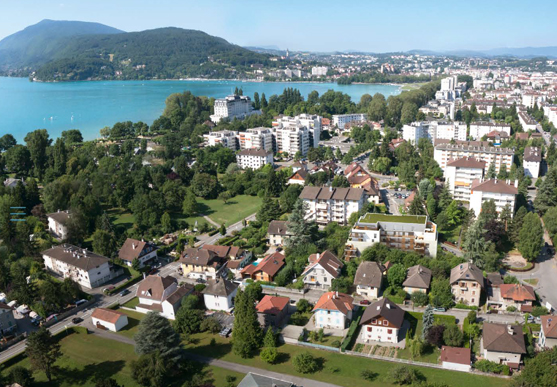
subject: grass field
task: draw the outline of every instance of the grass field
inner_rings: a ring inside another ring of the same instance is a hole
[[[208,200],[198,198],[198,208],[200,213],[207,215],[210,219],[219,224],[223,223],[227,226],[229,226],[240,221],[250,215],[258,211],[262,203],[262,199],[256,196],[239,195],[229,200],[226,204],[221,200],[216,199]]]
[[[127,387],[140,387],[131,377],[130,363],[137,358],[133,346],[93,335],[87,335],[83,333],[74,333],[61,339],[63,355],[55,365],[60,368],[52,383],[48,382],[43,372],[34,372],[35,383],[33,385],[37,387],[51,387],[55,386],[64,387],[77,386],[94,387],[96,378],[113,378],[121,385]],[[240,381],[245,375],[217,367],[201,365],[196,363],[195,365],[204,376],[205,380],[217,386],[226,386],[226,375],[236,376],[236,382]],[[19,365],[29,368],[29,361],[25,359],[2,371],[5,376],[11,368]],[[180,386],[185,385],[186,380],[179,380],[171,386]]]
[[[233,353],[229,339],[225,339],[217,335],[201,334],[192,335],[195,343],[186,346],[187,351],[228,361],[292,375],[300,376],[347,387],[362,386],[393,386],[389,381],[389,372],[398,364],[391,362],[379,361],[320,350],[307,349],[292,345],[283,345],[279,347],[279,359],[277,364],[271,365],[264,362],[257,356],[247,359],[243,359]],[[444,383],[453,387],[467,387],[473,385],[485,387],[492,386],[496,387],[509,385],[507,380],[444,370],[421,367],[414,367],[421,372],[428,382]],[[309,352],[317,358],[322,369],[314,374],[306,375],[296,372],[292,364],[292,358],[302,352]],[[363,370],[368,370],[375,373],[376,377],[371,381],[364,380],[360,375]],[[215,345],[209,343],[214,337]]]
[[[123,328],[119,331],[117,333],[121,335],[126,337],[133,338],[137,332],[140,321],[145,317],[145,314],[124,309],[118,309],[119,312],[125,313],[128,317],[128,325]]]
[[[406,84],[402,84],[401,91],[409,91],[413,90],[418,89],[426,83],[408,83]]]

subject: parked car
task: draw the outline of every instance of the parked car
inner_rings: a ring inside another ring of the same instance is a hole
[[[116,286],[111,286],[113,285],[109,286],[105,288],[102,290],[104,294],[105,293],[109,291],[114,289],[115,287]]]
[[[72,318],[72,323],[74,324],[78,324],[83,321],[83,319],[79,317],[76,317]]]
[[[158,269],[156,268],[152,268],[154,269],[150,270],[148,274],[151,275],[153,275],[157,273],[158,271]]]
[[[130,293],[130,290],[126,289],[122,290],[119,294],[120,296],[124,296]]]
[[[361,300],[360,303],[362,305],[369,305],[372,303],[368,300]]]
[[[87,300],[83,299],[80,300],[75,303],[76,307],[81,305],[87,302]]]
[[[205,279],[201,278],[197,278],[196,281],[198,283],[205,283],[206,281]]]
[[[447,310],[444,308],[434,308],[433,311],[436,312],[444,312]]]
[[[223,337],[228,337],[231,332],[231,328],[226,327],[224,328],[223,328],[219,334],[220,335]]]

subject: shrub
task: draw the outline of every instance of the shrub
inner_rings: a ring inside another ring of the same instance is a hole
[[[197,284],[194,286],[194,290],[197,292],[202,292],[206,287],[206,285],[204,284]]]
[[[292,325],[301,326],[305,326],[309,320],[308,316],[304,314],[298,312],[294,312],[290,317],[290,322]]]
[[[487,360],[483,359],[484,360],[479,360],[474,363],[474,368],[480,371],[484,372],[488,372],[507,375],[510,373],[509,368],[508,366]]]
[[[307,331],[304,327],[298,338],[298,341],[303,342],[306,340]]]
[[[511,312],[516,312],[517,310],[517,308],[516,307],[511,305],[512,306],[508,306],[506,309],[506,311]]]
[[[445,344],[449,346],[458,347],[462,345],[463,339],[463,333],[459,328],[457,325],[449,325],[445,330],[443,333],[443,340]]]
[[[236,381],[237,378],[235,376],[231,375],[226,375],[225,379],[227,383],[231,383]]]
[[[411,299],[415,306],[424,306],[428,304],[429,300],[429,296],[424,292],[417,291],[417,292],[412,293]]]
[[[276,348],[272,347],[268,347],[261,350],[260,355],[261,359],[267,363],[272,364],[274,364],[276,360],[278,357],[278,352]]]
[[[443,335],[445,330],[445,326],[443,325],[434,325],[428,330],[427,335],[427,339],[428,343],[432,345],[437,347],[441,347],[443,344]]]
[[[476,322],[477,317],[477,313],[474,311],[470,311],[467,316],[467,319],[470,324],[472,324]]]
[[[216,341],[215,338],[212,338],[210,341],[210,346],[214,346],[216,345]]]
[[[312,373],[318,371],[319,367],[317,360],[308,352],[304,352],[294,356],[293,360],[293,364],[296,371],[303,374]]]
[[[24,387],[32,386],[34,380],[32,372],[24,367],[20,366],[16,366],[9,371],[8,379],[14,384],[16,383]]]
[[[200,325],[200,330],[204,332],[208,331],[209,332],[215,334],[220,332],[222,328],[222,327],[219,321],[214,318],[210,317],[203,320]]]
[[[407,294],[405,290],[403,289],[398,289],[396,293],[397,297],[398,297],[404,300],[406,298]]]
[[[403,385],[410,385],[418,381],[421,376],[418,371],[414,369],[404,365],[400,365],[393,368],[389,373],[389,381],[394,384]]]
[[[334,340],[331,344],[331,346],[336,348],[340,348],[341,344],[342,343],[338,340]]]
[[[348,332],[344,340],[341,345],[341,350],[344,351],[350,346],[351,347],[356,338],[356,332],[358,328],[362,313],[361,312],[356,316],[358,317],[355,317],[350,325]]]
[[[296,304],[297,312],[304,313],[311,312],[312,308],[308,300],[306,299],[300,299]]]
[[[531,313],[532,316],[537,317],[548,314],[548,310],[544,307],[538,306],[534,306]]]
[[[361,377],[366,380],[369,381],[373,381],[378,375],[377,373],[370,370],[363,370],[361,373]]]
[[[479,309],[477,306],[462,304],[464,303],[457,303],[454,307],[457,309],[471,310],[475,311]]]

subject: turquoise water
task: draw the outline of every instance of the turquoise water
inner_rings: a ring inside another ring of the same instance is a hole
[[[391,85],[339,85],[332,83],[288,83],[266,82],[216,81],[106,81],[51,83],[33,83],[24,78],[12,78],[0,77],[0,136],[10,132],[20,143],[28,132],[38,129],[46,128],[52,138],[58,137],[62,131],[70,129],[80,129],[85,139],[98,138],[100,129],[120,121],[142,121],[150,125],[162,113],[166,97],[171,94],[188,90],[195,95],[214,97],[222,97],[231,93],[236,86],[243,88],[244,94],[252,97],[254,92],[265,93],[267,99],[274,94],[280,94],[287,87],[297,88],[305,96],[315,89],[320,95],[331,89],[344,92],[351,96],[353,101],[358,102],[363,94],[381,93],[386,96],[400,94],[400,87]]]

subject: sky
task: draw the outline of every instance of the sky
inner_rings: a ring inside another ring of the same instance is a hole
[[[312,0],[211,0],[207,1],[173,0],[16,0],[0,0],[0,39],[44,19],[89,21],[101,23],[127,31],[137,31],[170,26],[201,30],[242,46],[276,46],[282,49],[330,52],[334,51],[357,50],[371,52],[390,52],[417,49],[444,51],[468,49],[477,50],[505,47],[557,46],[557,24],[554,18],[554,0],[539,0],[534,5],[527,1],[501,0],[438,1],[430,0],[352,0],[348,1]]]

